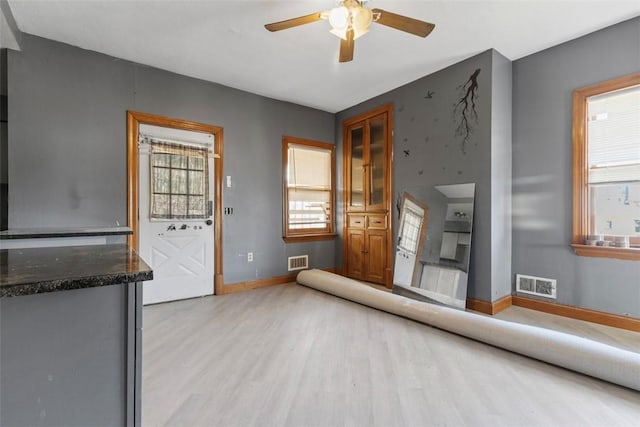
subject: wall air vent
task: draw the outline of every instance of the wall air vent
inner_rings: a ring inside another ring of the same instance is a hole
[[[556,299],[556,280],[532,276],[516,274],[516,292],[523,293],[549,298]]]
[[[288,271],[293,271],[307,269],[308,267],[308,255],[302,255],[298,256],[288,257]]]

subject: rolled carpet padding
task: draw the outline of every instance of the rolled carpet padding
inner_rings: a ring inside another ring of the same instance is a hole
[[[587,339],[538,327],[515,323],[470,313],[455,309],[417,301],[401,296],[377,290],[351,279],[324,271],[315,269],[301,271],[296,278],[298,283],[327,293],[429,325],[498,347],[581,373],[640,391],[640,354],[625,350]]]

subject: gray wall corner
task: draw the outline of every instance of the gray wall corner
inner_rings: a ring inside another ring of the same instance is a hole
[[[6,48],[0,48],[0,230],[6,230],[8,227],[8,132],[7,109],[8,104],[7,91],[7,58],[8,54]]]
[[[572,93],[575,89],[632,73],[640,70],[640,17],[631,19],[520,59],[513,63],[513,219],[512,268],[513,274],[526,274],[557,280],[557,303],[640,318],[640,303],[638,281],[640,266],[638,262],[576,256],[570,248],[572,234]]]
[[[282,239],[282,135],[289,135],[332,143],[334,139],[335,114],[264,97],[217,84],[142,65],[24,33],[22,51],[8,50],[8,118],[11,128],[8,141],[9,171],[9,228],[50,226],[60,227],[102,226],[126,223],[126,110],[132,110],[221,126],[224,130],[223,174],[232,176],[232,186],[223,188],[223,206],[234,208],[235,214],[223,217],[223,269],[226,284],[287,275],[287,256],[308,254],[311,267],[333,268],[335,264],[335,245],[332,241],[286,244]],[[247,262],[247,252],[254,252],[254,262]]]
[[[476,182],[475,225],[472,246],[468,295],[473,298],[491,301],[491,120],[491,77],[492,51],[488,50],[453,65],[380,95],[336,114],[336,137],[339,153],[342,149],[342,122],[346,119],[388,103],[393,103],[393,185],[392,194],[393,207],[391,215],[395,241],[397,237],[398,213],[395,207],[397,197],[405,191],[415,195],[424,194],[435,185],[457,184]],[[457,132],[460,121],[460,111],[455,115],[453,107],[465,94],[471,84],[474,91],[467,96],[475,96],[476,111],[466,113],[473,115],[472,127],[466,135]],[[341,241],[337,240],[336,258],[341,256]],[[338,188],[343,184],[339,177]],[[342,171],[340,162],[337,170]]]
[[[511,266],[512,238],[512,62],[493,48],[491,54],[492,61],[491,88],[491,207],[491,237],[492,241],[491,272],[492,279],[491,300],[494,301],[512,293]]]
[[[17,25],[10,7],[7,0],[0,0],[0,48],[7,48],[15,50],[21,50],[22,38],[22,34]]]

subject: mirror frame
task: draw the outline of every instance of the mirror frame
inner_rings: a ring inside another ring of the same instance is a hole
[[[410,296],[402,290],[406,290],[411,295],[415,295],[415,299],[421,300],[423,295],[414,288],[420,288],[421,274],[423,274],[422,255],[424,252],[425,240],[430,225],[428,220],[431,207],[424,201],[419,200],[418,198],[405,190],[402,195],[402,203],[399,215],[398,226],[398,239],[400,239],[400,225],[404,214],[406,201],[409,200],[425,210],[425,218],[422,229],[420,232],[420,240],[411,276],[411,282],[408,286],[403,284],[396,284],[394,279],[394,293],[406,296]],[[474,220],[476,207],[476,191],[477,183],[473,182],[465,182],[467,183],[446,184],[420,187],[428,191],[424,196],[428,201],[430,192],[439,192],[446,198],[447,202],[445,209],[445,218],[442,219],[446,224],[446,212],[448,211],[452,198],[441,190],[442,187],[472,185],[472,196],[468,197],[453,197],[453,200],[471,198],[471,209],[469,221],[469,235],[468,251],[465,268],[463,268],[441,263],[442,257],[438,257],[438,262],[432,264],[445,268],[452,268],[455,270],[459,270],[466,276],[464,306],[466,305],[471,264],[471,246],[474,240],[471,236],[473,235]],[[438,303],[447,306],[460,309],[461,307],[444,303]],[[397,256],[397,244],[399,240],[396,240],[395,250],[394,254]],[[424,297],[431,302],[430,297]],[[461,301],[454,296],[455,301]],[[441,233],[444,234],[446,226]]]

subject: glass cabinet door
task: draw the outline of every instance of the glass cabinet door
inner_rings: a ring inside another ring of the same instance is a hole
[[[385,127],[386,121],[386,116],[385,114],[372,118],[369,122],[369,135],[368,157],[369,161],[368,168],[368,196],[367,205],[370,207],[384,208],[385,202],[386,153],[385,146],[385,141],[386,131]]]
[[[351,193],[349,196],[349,207],[363,208],[364,204],[364,197],[365,193],[364,182],[364,156],[365,152],[364,147],[364,129],[362,126],[350,129],[350,153],[351,157],[350,162],[350,177],[349,175]]]

